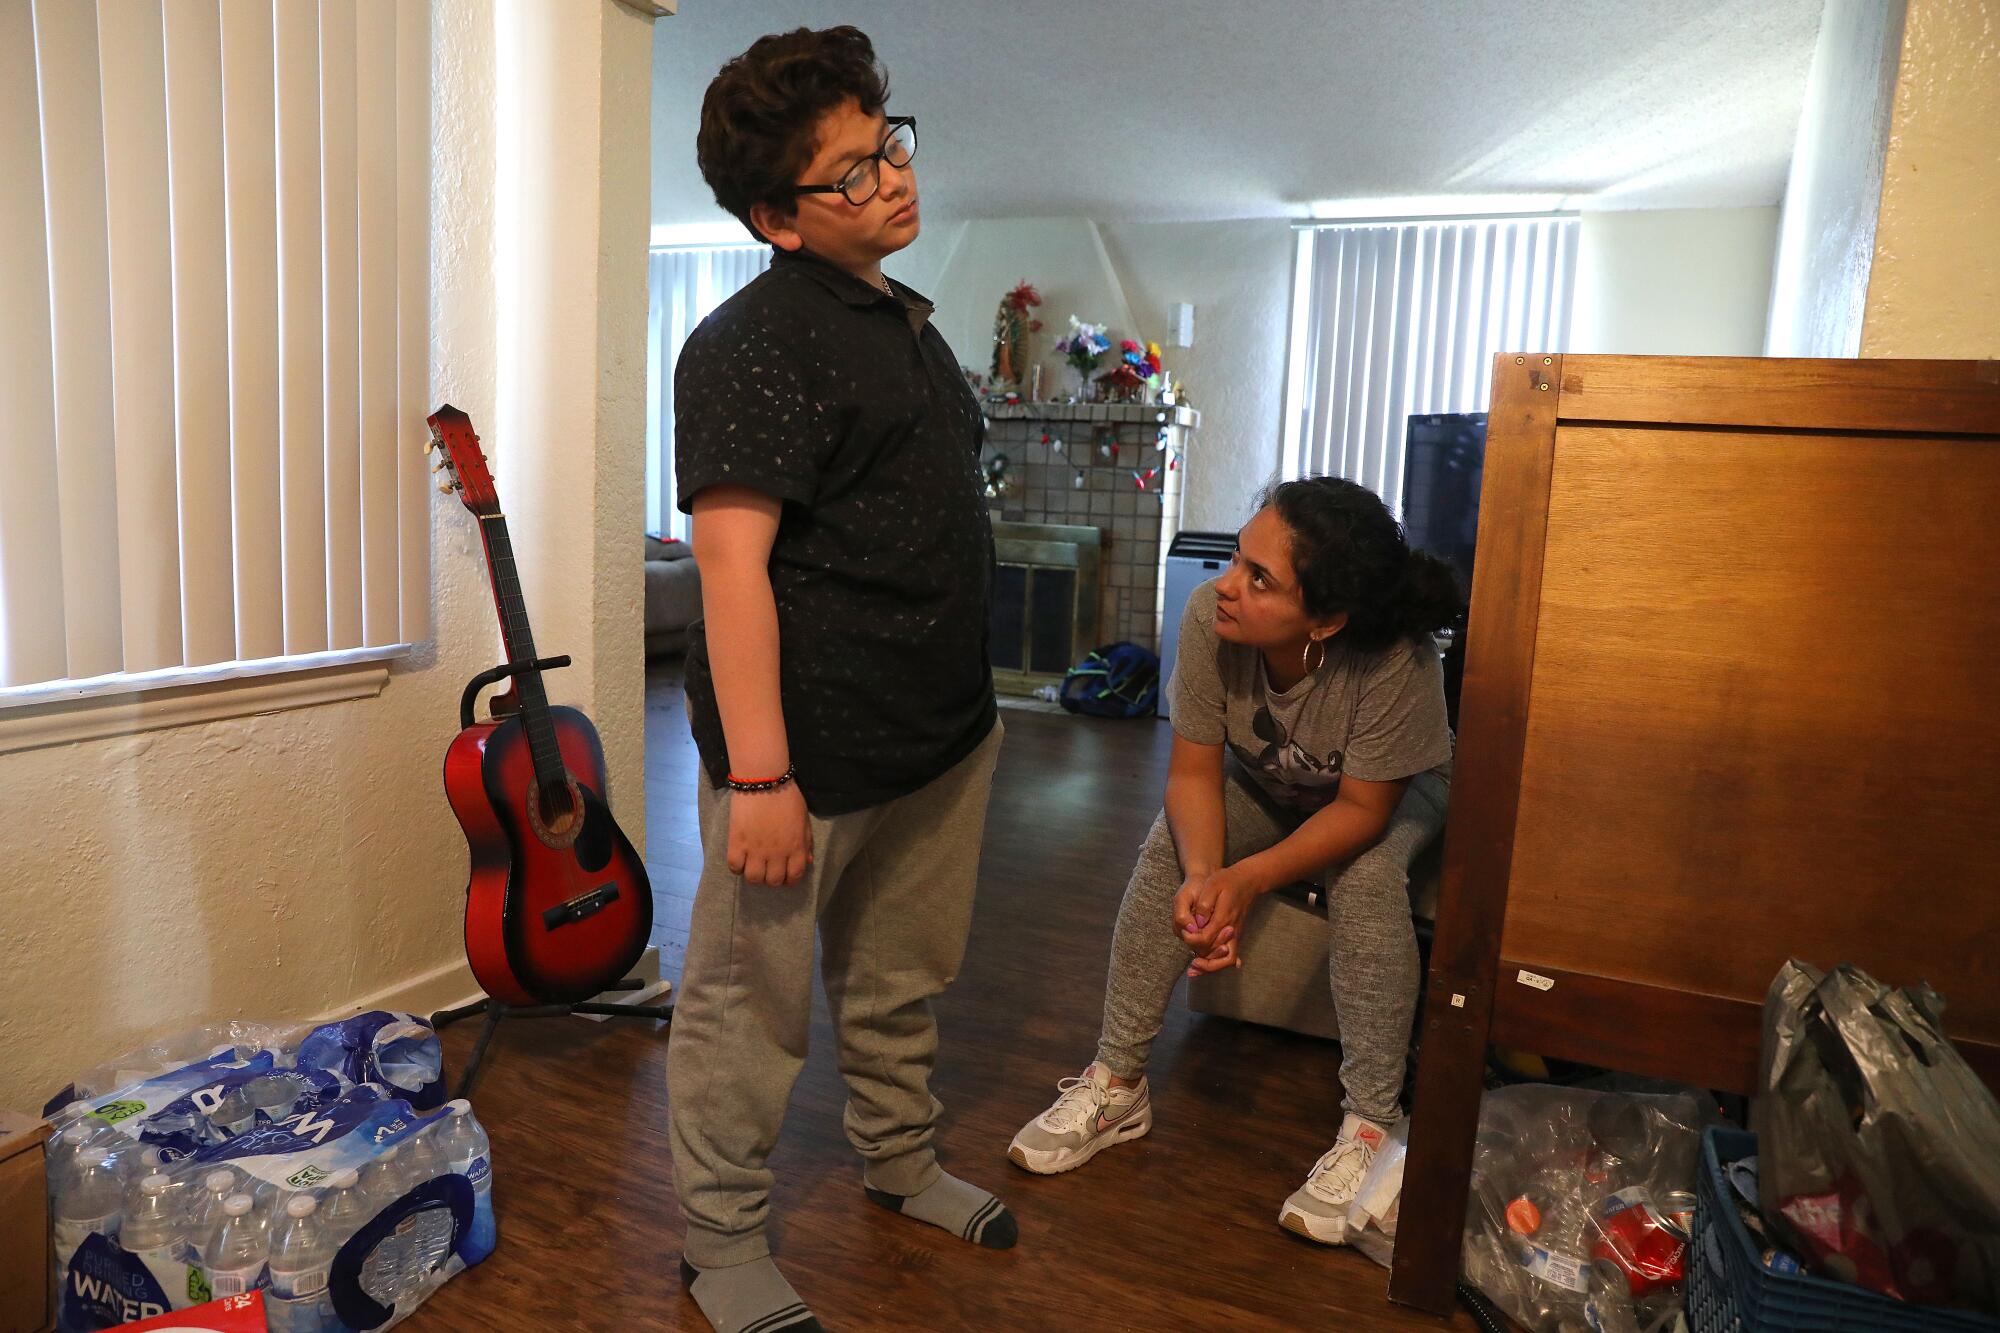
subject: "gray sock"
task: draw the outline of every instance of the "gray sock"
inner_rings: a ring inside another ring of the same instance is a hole
[[[747,1262],[709,1270],[697,1270],[684,1259],[680,1262],[683,1287],[688,1290],[717,1333],[824,1333],[824,1329],[775,1266],[769,1256]]]
[[[899,1196],[867,1187],[866,1196],[874,1203],[938,1227],[987,1248],[1006,1249],[1013,1247],[1019,1235],[1015,1217],[989,1192],[942,1172],[937,1182],[915,1195]]]

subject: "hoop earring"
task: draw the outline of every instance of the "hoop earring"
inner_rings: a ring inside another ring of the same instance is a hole
[[[1324,641],[1309,639],[1307,644],[1302,650],[1302,667],[1307,676],[1316,673],[1324,664],[1328,652]],[[1317,645],[1320,649],[1318,662],[1314,663],[1310,659],[1311,648]]]

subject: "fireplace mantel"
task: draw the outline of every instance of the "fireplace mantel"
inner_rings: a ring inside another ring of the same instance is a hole
[[[993,402],[984,403],[983,410],[989,421],[1086,422],[1112,424],[1147,424],[1177,426],[1191,432],[1199,427],[1200,413],[1192,407],[1117,403],[1112,404],[1060,401],[1024,402],[1014,404]]]

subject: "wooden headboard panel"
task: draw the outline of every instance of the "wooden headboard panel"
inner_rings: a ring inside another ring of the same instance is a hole
[[[1534,356],[1499,357],[1490,420],[1460,735],[1395,1283],[1396,1297],[1443,1310],[1454,1271],[1486,1041],[1741,1092],[1754,1082],[1762,998],[1784,959],[1857,964],[1890,983],[1930,982],[1947,998],[1946,1029],[1990,1081],[2000,1080],[2000,365],[1986,363]]]

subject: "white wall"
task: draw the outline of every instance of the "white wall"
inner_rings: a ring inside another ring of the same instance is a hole
[[[1570,345],[1572,352],[1648,355],[1759,355],[1763,346],[1779,215],[1776,208],[1584,213],[1580,221],[1578,263]]]
[[[539,651],[572,655],[573,665],[548,676],[550,698],[585,709],[602,736],[614,800],[629,801],[634,844],[643,848],[643,666],[643,563],[634,553],[644,522],[649,120],[633,112],[649,106],[653,35],[649,22],[607,0],[505,0],[495,7],[499,83],[509,91],[497,107],[500,153],[495,184],[500,381],[492,434],[501,460],[498,479]]]
[[[1280,430],[1294,242],[1289,224],[1279,219],[1211,223],[1097,224],[1085,219],[1025,219],[931,224],[918,244],[886,267],[932,297],[938,307],[936,322],[964,364],[987,371],[993,315],[1003,293],[1025,276],[1041,288],[1044,329],[1034,340],[1048,393],[1060,393],[1068,380],[1052,349],[1069,315],[1111,324],[1113,335],[1163,340],[1169,305],[1184,301],[1196,305],[1194,347],[1162,349],[1166,363],[1187,386],[1204,420],[1187,465],[1183,526],[1228,531],[1242,524],[1280,463]],[[1582,221],[1573,351],[1756,356],[1762,347],[1778,218],[1776,208],[1586,214]]]
[[[938,307],[934,322],[963,364],[984,374],[991,366],[993,320],[1002,296],[1024,278],[1034,282],[1045,300],[1037,312],[1045,327],[1031,342],[1044,368],[1044,395],[1058,393],[1066,383],[1060,360],[1052,350],[1070,315],[1110,326],[1113,339],[1139,335],[1117,272],[1112,269],[1099,228],[1090,220],[1078,218],[977,220],[962,223],[930,296]],[[896,260],[884,267],[901,277]]]
[[[1071,380],[1053,348],[1071,316],[1110,325],[1111,337],[1160,341],[1166,366],[1188,386],[1203,423],[1186,465],[1184,527],[1232,530],[1248,518],[1256,493],[1277,469],[1292,242],[1289,226],[1282,220],[1108,225],[1074,218],[971,221],[938,227],[932,251],[885,265],[893,274],[939,272],[928,292],[939,308],[935,321],[963,363],[983,373],[990,369],[992,322],[1001,297],[1023,277],[1035,283],[1046,302],[1037,312],[1045,327],[1031,342],[1044,371],[1044,395],[1062,394]],[[1164,347],[1168,305],[1185,301],[1196,305],[1194,347]]]
[[[1988,0],[1911,0],[1904,34],[1861,347],[1863,355],[1926,358],[2000,358],[2000,10]]]
[[[466,846],[443,798],[439,773],[464,678],[493,661],[498,638],[472,518],[453,498],[432,497],[435,641],[395,667],[380,697],[0,756],[5,813],[0,842],[0,1106],[34,1109],[71,1074],[154,1035],[223,1016],[293,1019],[335,1012],[375,997],[425,1011],[473,989],[461,955]],[[436,0],[433,39],[432,375],[436,397],[463,406],[478,424],[496,420],[499,298],[511,276],[549,261],[526,251],[504,258],[495,231],[496,106],[505,89],[496,76],[495,11],[485,0]],[[575,539],[596,555],[572,570],[589,588],[628,576],[634,588],[628,608],[598,606],[593,641],[631,638],[629,663],[597,663],[604,692],[638,689],[615,678],[640,679],[637,522],[592,498]],[[644,397],[613,370],[597,371],[595,415],[565,435],[506,442],[503,461],[540,447],[589,464],[591,495],[623,489],[641,469],[638,449],[602,435],[627,409],[637,421]],[[529,0],[609,42],[647,41],[642,22],[607,0],[568,8],[571,0]],[[607,78],[602,120],[643,126],[648,89]],[[646,181],[645,133],[606,144],[604,167]],[[622,785],[628,832],[641,833],[637,738],[626,738]],[[560,127],[570,151],[598,155],[599,116]],[[602,360],[596,345],[580,349],[544,337],[532,355]],[[643,275],[646,217],[639,207],[627,242]],[[643,322],[629,358],[643,364]],[[570,299],[596,302],[595,285]]]
[[[1274,478],[1280,464],[1282,407],[1294,243],[1293,231],[1284,219],[1217,223],[1123,224],[1104,227],[1105,242],[1136,319],[1148,337],[1164,341],[1168,306],[1184,301],[1195,305],[1193,347],[1163,349],[1163,359],[1189,390],[1202,418],[1200,433],[1187,460],[1182,525],[1186,529],[1234,531],[1252,516],[1259,491]]]
[[[1905,0],[1826,0],[1784,198],[1765,354],[1774,356],[1849,357],[1859,354],[1890,126],[1891,102],[1905,17]]]

